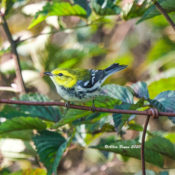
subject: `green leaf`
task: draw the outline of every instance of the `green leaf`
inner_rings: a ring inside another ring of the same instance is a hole
[[[112,98],[120,100],[125,103],[133,104],[133,97],[132,93],[127,89],[129,88],[122,86],[113,84],[109,84],[104,86],[103,85],[102,89],[106,95],[112,97]]]
[[[92,7],[96,14],[103,16],[106,15],[113,15],[120,14],[121,10],[119,6],[116,5],[116,0],[94,0],[91,2],[92,6]]]
[[[34,19],[32,21],[28,28],[29,29],[33,28],[33,27],[42,22],[48,17],[42,14],[38,14],[38,16]]]
[[[105,132],[105,130],[108,131],[106,130],[110,130],[114,128],[113,126],[109,126],[109,119],[107,118],[107,114],[99,113],[94,113],[90,115],[85,118],[85,122],[82,122],[82,124],[85,123],[86,125],[85,124],[86,130],[86,132],[91,133],[95,133],[97,130],[97,133],[100,129],[101,132]]]
[[[135,118],[135,115],[125,114],[118,114],[114,113],[113,116],[114,125],[117,132],[120,132],[125,123],[134,118]],[[145,100],[141,99],[135,104],[132,104],[124,103],[120,105],[116,105],[115,108],[116,109],[135,110],[143,106],[144,101]]]
[[[174,106],[175,102],[175,91],[165,91],[159,94],[159,95],[155,97],[155,100],[159,101],[165,108],[167,112],[168,111],[174,112],[175,110],[175,104]]]
[[[161,153],[161,154],[166,156],[174,160],[175,160],[175,147],[168,139],[158,136],[154,137],[153,137],[146,142],[146,150],[147,148],[149,149],[156,152]]]
[[[147,60],[150,64],[150,66],[153,62],[154,61],[158,60],[158,61],[162,60],[167,59],[169,58],[170,60],[173,56],[174,58],[174,42],[173,42],[166,37],[163,37],[157,40],[153,43],[147,56]],[[166,56],[168,57],[163,57]]]
[[[23,105],[14,105],[12,106],[5,106],[3,110],[0,112],[0,116],[3,117],[8,118],[12,118],[21,116],[38,117],[42,119],[53,121],[58,121],[61,117],[61,115],[58,107],[50,106],[41,106]],[[50,99],[43,95],[39,94],[27,94],[20,96],[19,100],[26,101],[39,101],[43,102],[46,101],[46,102],[50,101]]]
[[[54,159],[53,167],[51,172],[57,173],[57,168],[61,159],[62,156],[67,147],[67,142],[62,143],[59,147],[58,152],[57,150],[55,161]]]
[[[87,14],[88,17],[91,13],[91,9],[89,3],[89,1],[87,0],[82,0],[84,1],[80,0],[73,0],[75,4],[77,4],[81,6],[82,8],[86,10]]]
[[[167,132],[169,133],[165,133],[164,136],[165,138],[169,140],[174,144],[175,144],[175,133],[173,132]]]
[[[120,132],[121,130],[121,129],[125,123],[129,119],[130,115],[124,114],[122,114],[114,113],[112,117],[113,117],[113,120],[116,132]],[[132,106],[129,104],[123,104],[121,105],[117,105],[116,104],[115,109],[125,109],[125,110],[130,108]]]
[[[77,16],[86,17],[86,11],[80,6],[76,4],[77,5],[71,5],[70,3],[66,2],[55,2],[51,3],[47,3],[43,8],[41,12],[40,10],[36,15],[34,19],[32,21],[28,28],[30,29],[31,28],[45,20],[48,16]]]
[[[94,103],[96,107],[107,108],[115,108],[113,107],[117,104],[120,104],[121,103],[120,100],[112,98],[109,96],[105,96],[101,95],[96,97],[95,96]],[[92,100],[91,100],[85,103],[87,104],[85,105],[92,106]],[[105,104],[104,102],[105,100]]]
[[[23,130],[15,131],[5,132],[0,135],[0,138],[8,138],[19,139],[28,141],[32,139],[33,133],[32,129],[27,129]]]
[[[86,116],[92,113],[92,112],[89,111],[85,111],[73,109],[69,109],[65,115],[58,123],[54,125],[54,128],[56,128],[66,124],[71,123],[76,120]]]
[[[141,98],[148,99],[149,97],[149,95],[147,85],[145,82],[138,82],[136,83],[131,85],[132,90],[133,89],[136,96],[136,97]]]
[[[128,129],[129,130],[142,131],[143,131],[143,127],[140,125],[136,123],[129,123],[128,126],[129,126]]]
[[[27,169],[16,171],[12,173],[9,172],[8,174],[1,174],[4,175],[46,175],[46,170],[41,168],[38,168],[30,169],[29,168]]]
[[[156,0],[160,5],[166,12],[167,13],[174,12],[175,10],[175,1],[173,0]],[[155,5],[151,5],[148,9],[143,15],[142,18],[137,22],[139,23],[145,20],[161,14],[158,9],[157,9]]]
[[[0,117],[3,117],[7,119],[11,119],[15,117],[27,116],[31,116],[28,114],[27,115],[24,111],[20,111],[17,107],[16,109],[16,106],[13,106],[5,105],[1,111],[0,112]]]
[[[6,133],[8,132],[24,130],[33,129],[42,130],[46,128],[46,124],[40,119],[39,118],[25,117],[16,117],[10,120],[8,120],[4,122],[0,125],[0,134]]]
[[[56,124],[55,124],[54,128],[56,128],[60,126],[74,122],[75,123],[73,124],[78,123],[80,122],[76,121],[77,120],[84,117],[84,120],[83,121],[87,119],[87,123],[88,121],[87,117],[91,116],[92,112],[90,111],[85,111],[74,109],[69,109],[62,119]],[[115,104],[119,104],[119,101],[115,99],[110,98],[112,97],[104,96],[99,96],[95,98],[95,107],[113,108],[114,108]],[[89,101],[85,103],[86,106],[92,106],[92,100]],[[108,114],[100,114],[100,117],[97,119],[100,120],[98,119],[105,116]],[[105,100],[105,104],[104,102]]]
[[[55,132],[47,131],[46,130],[44,131],[39,132],[39,134],[33,137],[33,140],[34,142],[41,161],[46,166],[48,173],[48,175],[50,175],[54,173],[57,174],[57,168],[61,158],[67,146],[67,142],[64,137],[60,134]]]
[[[129,7],[131,3],[128,3],[128,4],[127,8],[124,8],[123,11],[123,18],[126,20],[142,16],[149,6],[150,6],[150,2],[149,2],[146,0],[142,1],[142,2],[141,4],[138,0],[134,0],[131,7]]]
[[[10,120],[7,120],[0,125],[0,137],[3,138],[14,138],[26,140],[30,140],[33,134],[32,135],[32,130],[34,129],[38,130],[42,130],[46,129],[46,125],[42,120],[38,118],[26,117],[16,117]]]
[[[175,91],[165,91],[161,93],[157,96],[156,96],[154,100],[157,100],[164,108],[165,109],[161,111],[171,112],[175,112],[175,104],[174,106],[175,102]],[[169,117],[170,120],[174,123],[175,123],[175,118],[173,117]]]
[[[123,155],[124,156],[131,157],[139,159],[141,159],[140,153],[141,149],[140,150],[141,146],[139,142],[135,140],[125,140],[103,139],[98,145],[90,147],[103,151],[112,152]],[[151,150],[152,149],[145,148],[145,160],[150,163],[151,163],[160,167],[163,167],[163,158],[160,154],[156,152]]]
[[[164,78],[157,81],[152,82],[148,87],[149,93],[150,93],[150,97],[153,98],[160,93],[164,91],[171,90],[175,90],[175,79],[174,77],[170,77],[168,78]]]
[[[157,100],[152,99],[154,100],[150,99],[148,100],[150,104],[150,105],[156,108],[160,111],[165,112],[166,110],[164,106]]]

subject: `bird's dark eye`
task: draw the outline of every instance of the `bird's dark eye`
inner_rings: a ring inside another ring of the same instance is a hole
[[[63,76],[63,74],[61,73],[59,73],[58,76]]]

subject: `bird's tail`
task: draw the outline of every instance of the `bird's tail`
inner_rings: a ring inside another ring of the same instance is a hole
[[[105,76],[106,74],[105,78],[106,78],[112,74],[126,68],[128,66],[126,65],[120,65],[117,63],[115,63],[113,64],[104,70],[105,72]]]

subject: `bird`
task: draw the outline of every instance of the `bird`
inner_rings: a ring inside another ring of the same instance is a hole
[[[81,68],[72,69],[64,68],[66,69],[61,68],[57,68],[50,72],[44,72],[44,74],[50,77],[54,84],[56,88],[57,92],[60,96],[62,98],[66,101],[66,107],[69,108],[70,102],[81,102],[86,101],[90,99],[93,99],[92,111],[95,109],[94,102],[95,97],[101,94],[101,86],[106,79],[107,78],[114,73],[124,69],[128,66],[126,65],[120,65],[119,63],[115,63],[105,69],[101,70],[87,69],[79,69]]]

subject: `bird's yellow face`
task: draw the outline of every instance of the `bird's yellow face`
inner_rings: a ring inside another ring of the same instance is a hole
[[[66,88],[71,88],[76,84],[77,80],[76,76],[74,75],[73,75],[66,70],[58,69],[56,69],[51,72],[52,76],[51,77],[55,84],[58,85],[64,86]]]

